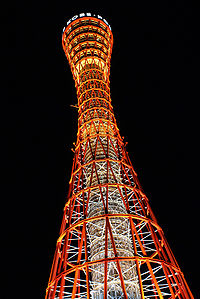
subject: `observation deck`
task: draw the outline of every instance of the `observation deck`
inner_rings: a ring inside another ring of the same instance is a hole
[[[94,64],[101,70],[104,72],[105,79],[109,77],[110,61],[112,49],[113,41],[113,37],[110,26],[107,21],[100,16],[99,15],[95,16],[90,13],[82,14],[75,16],[67,22],[67,27],[63,29],[62,42],[63,48],[70,65],[75,81],[82,70],[89,65]]]

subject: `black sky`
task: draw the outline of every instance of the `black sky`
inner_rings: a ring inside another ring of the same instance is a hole
[[[101,14],[111,25],[114,38],[114,45],[111,63],[111,96],[117,121],[121,134],[128,143],[127,149],[144,191],[148,197],[152,208],[162,228],[195,297],[199,295],[199,220],[200,216],[198,156],[199,118],[198,108],[199,90],[199,52],[198,43],[199,35],[198,12],[189,1],[125,1],[117,2],[108,1],[90,4],[89,2],[63,1],[37,1],[12,3],[5,13],[7,19],[3,59],[7,60],[3,74],[3,93],[5,97],[2,114],[3,142],[2,168],[5,180],[5,191],[3,197],[8,212],[3,252],[11,264],[5,270],[6,280],[12,274],[12,280],[19,298],[39,299],[44,297],[59,231],[71,171],[73,155],[71,148],[76,139],[77,125],[77,110],[69,106],[77,102],[73,79],[61,45],[62,30],[69,18],[78,13],[91,12]]]

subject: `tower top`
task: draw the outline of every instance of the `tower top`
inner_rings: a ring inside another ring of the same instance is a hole
[[[85,18],[90,18],[100,20],[111,30],[111,26],[109,24],[106,19],[105,19],[101,16],[100,15],[87,12],[88,13],[81,13],[74,16],[70,19],[68,20],[66,26],[67,24],[67,26],[63,28],[63,33],[69,25],[73,22],[78,19]]]
[[[75,80],[80,80],[79,76],[82,71],[89,67],[94,67],[100,69],[104,74],[104,78],[107,82],[110,72],[110,63],[113,41],[113,35],[109,25],[107,21],[98,15],[93,15],[90,13],[82,13],[71,18],[67,23],[67,27],[63,29],[62,39],[62,43],[65,54],[68,60]]]

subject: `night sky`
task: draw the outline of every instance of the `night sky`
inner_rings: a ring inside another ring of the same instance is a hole
[[[59,232],[71,171],[73,157],[72,146],[76,140],[77,126],[77,110],[69,105],[77,103],[75,87],[67,60],[62,49],[61,38],[63,28],[68,20],[77,13],[90,12],[103,16],[111,26],[114,37],[114,44],[111,62],[111,96],[115,114],[121,134],[128,143],[127,149],[144,191],[149,199],[150,204],[195,297],[199,295],[199,221],[200,217],[198,153],[197,148],[199,141],[199,52],[198,43],[199,37],[197,9],[188,1],[146,1],[116,2],[108,1],[90,4],[86,1],[79,2],[57,1],[35,1],[20,1],[14,7],[12,3],[5,13],[7,20],[3,58],[7,62],[3,74],[3,107],[1,119],[3,132],[2,145],[3,150],[2,161],[3,176],[5,180],[3,192],[2,220],[5,212],[7,218],[2,227],[4,233],[2,262],[7,259],[8,264],[3,272],[8,284],[7,294],[4,298],[44,299],[57,239]],[[13,285],[15,290],[10,292]]]

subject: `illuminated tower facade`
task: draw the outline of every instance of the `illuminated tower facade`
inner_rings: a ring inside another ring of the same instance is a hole
[[[113,41],[113,36],[109,24],[100,16],[95,16],[87,13],[75,16],[69,21],[63,31],[62,43],[67,58],[69,62],[75,83],[78,101],[78,131],[68,197],[64,209],[64,214],[46,294],[46,299],[66,299],[83,298],[99,299],[124,298],[128,299],[175,298],[193,298],[190,290],[165,238],[162,230],[158,224],[147,199],[141,188],[118,129],[111,102],[109,78],[110,70],[110,63]]]

